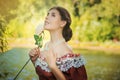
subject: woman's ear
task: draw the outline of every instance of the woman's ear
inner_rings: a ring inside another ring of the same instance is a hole
[[[65,26],[67,22],[65,21],[61,21],[60,27],[64,27]]]

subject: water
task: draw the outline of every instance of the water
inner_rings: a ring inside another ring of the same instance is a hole
[[[88,80],[120,80],[120,61],[119,63],[120,59],[120,54],[108,53],[101,51],[84,50],[78,49],[74,49],[75,53],[81,53],[85,58],[87,62],[86,64],[86,68],[88,76]],[[6,53],[0,55],[0,80],[13,80],[13,79],[29,58],[28,53],[30,49],[26,48],[15,48],[11,50],[6,52]],[[30,61],[20,74],[17,78],[16,80],[38,80],[38,77],[36,73],[33,65]]]

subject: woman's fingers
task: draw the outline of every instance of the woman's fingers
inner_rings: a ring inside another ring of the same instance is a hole
[[[30,50],[29,55],[30,57],[34,56],[33,52],[34,54],[33,50],[34,49]]]
[[[32,57],[36,57],[35,58],[39,56],[40,52],[39,48],[33,48],[35,49],[31,49],[30,53],[29,51],[29,55],[32,59]]]
[[[40,53],[40,48],[38,47],[37,47],[39,55]]]
[[[33,61],[35,61],[38,57],[39,56],[35,56],[30,59]]]
[[[40,51],[38,46],[37,48],[35,48],[37,54],[40,54]]]

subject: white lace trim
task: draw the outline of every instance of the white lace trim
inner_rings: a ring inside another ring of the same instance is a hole
[[[58,59],[56,62],[56,63],[59,69],[64,72],[71,68],[72,67],[78,68],[86,63],[84,57],[80,55],[81,56],[73,57],[68,57],[64,59],[59,61]],[[51,72],[50,68],[49,68],[47,63],[43,60],[39,58],[38,58],[35,63],[35,67],[39,66],[38,65],[42,68],[41,69],[46,71],[47,72]]]

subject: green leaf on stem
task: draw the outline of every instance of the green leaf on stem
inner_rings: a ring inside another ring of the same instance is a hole
[[[41,34],[40,36],[35,34],[34,36],[35,42],[36,40],[35,44],[39,46],[37,47],[40,47],[41,49],[42,45],[43,38]]]

